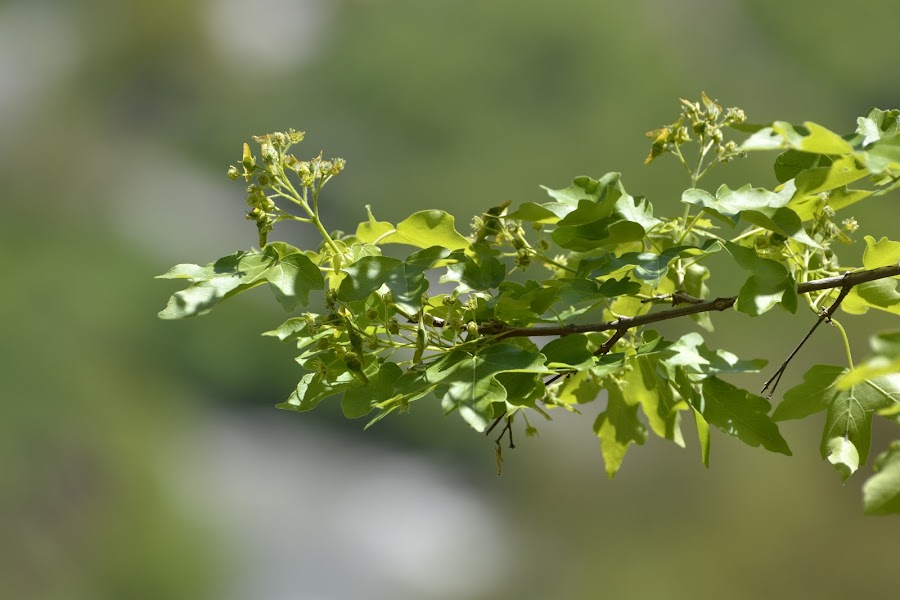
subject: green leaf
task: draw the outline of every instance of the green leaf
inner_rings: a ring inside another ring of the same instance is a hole
[[[702,337],[699,333],[693,332],[684,335],[667,349],[668,357],[662,362],[672,377],[675,371],[683,371],[692,381],[724,373],[752,373],[759,372],[768,362],[764,359],[742,360],[732,353],[721,349],[713,351],[706,346]]]
[[[750,393],[716,377],[710,377],[703,380],[700,386],[701,396],[690,401],[708,423],[754,447],[761,445],[768,450],[790,456],[791,452],[773,420],[767,415],[772,406],[763,397]]]
[[[796,128],[785,121],[777,121],[772,124],[772,129],[777,133],[794,149],[817,154],[835,155],[848,154],[853,151],[852,145],[837,134],[820,125],[810,121],[804,122],[804,128]]]
[[[644,198],[636,198],[629,195],[625,194],[614,204],[614,213],[628,221],[634,222],[640,224],[647,232],[663,222],[661,220],[653,216],[653,207],[651,203]]]
[[[528,406],[533,407],[536,400],[544,395],[545,389],[542,382],[539,381],[538,376],[532,373],[510,372],[504,372],[496,375],[497,381],[503,386],[506,391],[506,402],[513,406]]]
[[[845,479],[867,460],[870,445],[872,418],[875,411],[900,404],[900,374],[895,373],[865,381],[848,389],[840,389],[836,382],[849,371],[845,368],[827,365],[815,365],[804,376],[804,381],[787,392],[781,404],[776,409],[772,417],[777,421],[803,418],[821,411],[827,411],[826,422],[820,447],[822,457],[827,458],[834,464]],[[836,442],[835,438],[843,438],[853,445],[856,451],[855,458],[844,443]]]
[[[618,257],[612,254],[607,254],[598,259],[590,259],[581,261],[577,270],[578,277],[601,277],[620,272],[631,272],[634,277],[646,282],[655,287],[668,274],[668,265],[673,261],[679,258],[692,257],[713,254],[724,248],[719,240],[708,240],[700,247],[682,245],[670,247],[658,254],[647,252],[631,252],[625,253]]]
[[[604,386],[608,393],[606,410],[599,414],[594,424],[594,432],[599,438],[608,478],[612,479],[620,468],[628,448],[633,443],[641,445],[647,440],[647,431],[637,414],[637,405],[628,402],[619,384],[615,380],[609,379]]]
[[[444,247],[434,246],[411,254],[405,262],[392,258],[380,256],[366,256],[342,270],[348,275],[341,283],[338,292],[338,299],[345,301],[358,301],[364,299],[384,285],[391,291],[394,302],[407,312],[417,312],[422,305],[422,295],[427,291],[429,284],[424,273],[439,261],[451,255],[450,251]]]
[[[548,343],[540,351],[546,358],[547,367],[571,367],[577,369],[594,366],[594,357],[592,352],[588,347],[588,337],[583,334],[577,333],[557,338]]]
[[[695,263],[689,265],[686,270],[683,281],[683,291],[696,298],[704,299],[709,297],[709,289],[705,282],[710,276],[710,271],[706,266]],[[691,318],[707,331],[713,331],[714,327],[709,312],[704,312],[695,315],[691,315]]]
[[[551,236],[558,245],[569,250],[587,251],[603,247],[611,247],[623,243],[641,239],[645,233],[645,224],[648,228],[660,222],[652,216],[652,206],[645,200],[636,200],[625,191],[619,173],[610,173],[597,181],[584,177],[576,178],[572,186],[563,190],[547,190],[557,200],[556,207],[565,206],[565,215],[558,223]],[[550,210],[550,205],[543,205]]]
[[[643,354],[634,357],[627,362],[633,368],[626,371],[623,380],[625,385],[624,390],[630,402],[636,402],[640,404],[651,428],[657,436],[670,440],[683,447],[684,441],[680,426],[679,411],[687,409],[688,405],[674,397],[666,379],[662,377],[659,367],[659,356]]]
[[[789,206],[799,216],[802,221],[809,221],[826,206],[837,211],[852,205],[872,195],[873,191],[867,190],[851,189],[845,186],[836,188],[822,194],[815,194],[807,196],[798,196],[793,193],[796,188],[795,180],[791,180],[784,185],[780,192],[794,194]]]
[[[784,265],[773,260],[759,257],[755,250],[727,242],[726,248],[741,268],[752,273],[740,290],[734,309],[752,316],[759,316],[778,304],[793,314],[797,307],[796,282]]]
[[[796,177],[800,172],[819,167],[826,167],[831,165],[832,160],[829,156],[790,149],[776,156],[774,166],[775,176],[780,183],[784,183]]]
[[[874,467],[876,474],[868,479],[863,487],[864,501],[864,510],[866,514],[871,515],[900,514],[900,441],[894,441],[889,448],[877,458]]]
[[[571,375],[564,377],[558,385],[549,387],[553,390],[556,403],[568,406],[580,404],[586,404],[592,402],[596,399],[602,388],[600,381],[589,369],[582,369]]]
[[[186,289],[175,293],[170,299],[165,309],[158,314],[161,319],[180,319],[207,314],[220,302],[255,286],[267,283],[281,305],[289,311],[308,303],[309,291],[323,289],[324,279],[318,267],[305,255],[295,248],[280,242],[268,244],[261,252],[240,252],[220,259],[204,267],[196,265],[178,265],[165,274],[157,277],[165,279],[189,279],[193,284]]]
[[[394,396],[394,384],[403,374],[402,369],[396,364],[392,362],[384,362],[374,377],[369,377],[370,383],[354,387],[346,391],[342,400],[342,408],[344,416],[351,419],[365,416],[380,403],[388,400]]]
[[[434,246],[439,246],[451,250],[464,249],[469,246],[469,241],[455,230],[455,220],[453,216],[441,210],[423,210],[415,213],[396,225],[396,232],[385,236],[380,242],[384,244],[394,243],[411,245],[421,248],[428,248]]]
[[[854,286],[841,305],[842,310],[851,314],[865,314],[870,308],[874,308],[900,315],[900,294],[897,290],[897,278],[884,278]],[[892,266],[900,263],[900,242],[895,242],[882,237],[877,243],[872,236],[865,236],[866,248],[863,254],[863,264],[865,269],[873,269],[884,266]]]
[[[365,206],[367,212],[368,220],[358,225],[356,235],[358,240],[366,244],[372,244],[381,239],[388,233],[395,231],[394,226],[388,222],[382,222],[376,221],[372,213],[370,204]]]
[[[711,440],[709,424],[700,412],[696,409],[692,407],[701,451],[701,457],[702,463],[705,467],[709,468],[710,442]]]
[[[727,185],[720,186],[714,197],[706,191],[694,188],[685,191],[682,197],[683,202],[700,206],[708,213],[732,225],[736,224],[738,218],[816,248],[821,248],[805,231],[800,218],[792,209],[784,207],[790,201],[791,195],[772,192],[762,188],[751,188],[749,184],[732,191]]]
[[[857,152],[855,156],[863,163],[868,170],[875,174],[881,174],[887,172],[895,172],[900,170],[900,136],[896,136],[891,138],[882,139],[876,142],[864,151]]]
[[[813,168],[800,172],[794,179],[795,189],[790,206],[806,197],[837,189],[859,180],[868,175],[870,170],[859,164],[853,156],[847,156],[833,160],[831,164]]]
[[[876,108],[871,108],[864,117],[857,118],[858,126],[857,131],[862,137],[861,145],[866,146],[884,138],[888,138],[900,135],[900,110],[895,109],[886,111],[880,110]]]
[[[503,343],[477,349],[472,353],[460,350],[456,350],[432,363],[426,371],[426,380],[437,385],[435,393],[441,400],[445,415],[458,409],[464,420],[477,431],[484,431],[493,416],[492,403],[506,401],[506,390],[497,380],[495,375],[504,372],[553,373],[544,367],[545,357],[537,352],[532,352],[511,344]]]
[[[859,454],[857,448],[845,437],[833,437],[826,442],[826,456],[828,461],[833,464],[842,477],[842,481],[846,481],[859,467]]]
[[[302,377],[296,388],[286,402],[276,405],[276,408],[300,412],[304,412],[314,409],[323,400],[331,396],[337,395],[361,384],[353,375],[348,372],[339,377],[337,381],[328,381],[321,375],[314,373],[308,373]]]
[[[554,242],[561,247],[570,250],[581,252],[585,252],[601,248],[610,248],[629,242],[641,240],[645,234],[645,230],[640,224],[614,216],[587,222],[575,224],[577,220],[567,221],[576,212],[571,214],[561,221],[551,235]]]
[[[304,331],[308,331],[309,322],[303,317],[292,317],[284,322],[275,329],[260,334],[266,336],[277,337],[280,341],[284,341],[290,337],[298,334]]]
[[[839,379],[838,384],[839,389],[846,389],[870,379],[889,374],[900,372],[900,330],[893,330],[879,333],[870,339],[870,345],[874,355]],[[885,414],[885,411],[880,411],[880,414]],[[900,405],[897,409],[900,413]]]
[[[497,288],[505,278],[507,273],[506,265],[496,257],[484,252],[479,252],[474,256],[457,253],[453,256],[459,256],[459,262],[447,266],[447,274],[440,278],[440,283],[458,282],[457,292],[464,293],[475,291],[486,291]]]

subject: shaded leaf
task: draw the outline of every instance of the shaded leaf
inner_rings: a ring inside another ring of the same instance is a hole
[[[440,260],[447,258],[451,254],[447,248],[434,246],[411,254],[405,261],[382,256],[365,256],[342,270],[348,275],[341,282],[338,292],[338,298],[344,301],[358,301],[364,299],[384,285],[391,291],[394,302],[408,312],[417,312],[422,304],[422,295],[427,291],[429,284],[424,273]]]
[[[848,389],[840,389],[836,382],[849,371],[845,368],[831,365],[815,365],[804,376],[804,381],[787,392],[781,404],[776,409],[772,418],[778,421],[803,418],[821,411],[827,411],[826,422],[820,447],[822,457],[827,458],[834,464],[845,479],[867,460],[870,445],[872,418],[875,411],[900,404],[900,374],[891,374],[865,381]],[[856,453],[855,458],[843,442],[836,442],[835,438],[842,438],[854,446]]]
[[[358,418],[364,416],[373,410],[377,404],[387,401],[394,396],[394,384],[403,374],[402,370],[396,363],[386,362],[380,366],[376,375],[369,377],[369,383],[364,385],[352,387],[345,392],[342,401],[342,410],[345,417],[350,418]]]
[[[726,248],[741,268],[753,273],[740,289],[734,310],[753,316],[759,316],[778,304],[793,314],[797,307],[796,282],[784,265],[773,260],[759,257],[755,250],[727,242]]]
[[[682,197],[683,202],[700,206],[708,213],[733,226],[741,219],[755,225],[794,239],[802,243],[816,248],[820,247],[804,230],[800,217],[792,210],[785,206],[790,200],[791,196],[783,193],[777,193],[761,188],[751,188],[749,184],[732,191],[727,185],[721,185],[714,196],[703,190],[694,188],[685,191]]]
[[[791,452],[786,442],[780,433],[777,426],[768,415],[771,405],[763,397],[750,393],[716,377],[709,377],[700,384],[701,395],[699,399],[695,397],[692,401],[693,406],[709,424],[753,447],[761,445],[768,450],[790,456]]]
[[[545,356],[536,352],[532,352],[511,344],[502,343],[477,349],[474,353],[456,350],[436,361],[426,370],[426,380],[437,385],[435,393],[441,400],[445,414],[457,409],[466,422],[477,431],[483,431],[492,417],[492,403],[506,401],[506,389],[496,380],[495,375],[502,372],[549,373],[544,366]]]
[[[881,454],[876,461],[874,467],[876,474],[868,479],[863,487],[865,513],[869,515],[900,514],[900,442],[896,441],[891,444],[888,450]]]

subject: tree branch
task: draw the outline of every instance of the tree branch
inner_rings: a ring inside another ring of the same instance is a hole
[[[574,324],[554,326],[512,327],[498,323],[487,323],[479,327],[479,333],[486,335],[496,335],[502,337],[520,337],[563,336],[575,333],[583,333],[612,330],[623,331],[636,327],[699,313],[728,310],[735,304],[737,296],[720,298],[658,312],[631,317],[621,317],[615,320],[600,323]],[[852,271],[841,275],[802,283],[797,286],[797,293],[806,293],[824,289],[843,288],[848,291],[859,284],[890,277],[900,276],[900,265],[892,265],[869,270]]]

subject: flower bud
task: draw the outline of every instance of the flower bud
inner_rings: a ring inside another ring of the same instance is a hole
[[[359,357],[356,352],[350,351],[343,356],[343,360],[345,364],[348,368],[353,369],[359,369],[362,367],[362,363]]]
[[[242,165],[248,170],[252,170],[255,165],[255,159],[252,155],[250,149],[249,144],[245,143],[243,144],[242,159]]]

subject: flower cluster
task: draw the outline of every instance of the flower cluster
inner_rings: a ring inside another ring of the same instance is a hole
[[[260,245],[265,245],[267,236],[279,220],[290,219],[310,222],[308,218],[295,216],[276,205],[276,198],[284,198],[300,206],[311,218],[314,212],[307,201],[310,190],[315,200],[322,186],[344,169],[346,163],[342,158],[324,159],[321,153],[316,157],[302,161],[288,151],[304,139],[304,132],[290,129],[286,132],[278,132],[252,137],[260,147],[260,159],[253,155],[249,144],[244,143],[241,161],[238,166],[232,165],[228,170],[228,175],[233,181],[242,178],[248,183],[246,202],[250,208],[246,214],[247,219],[255,221],[259,232]],[[299,191],[289,179],[288,173],[293,173],[299,181]]]

